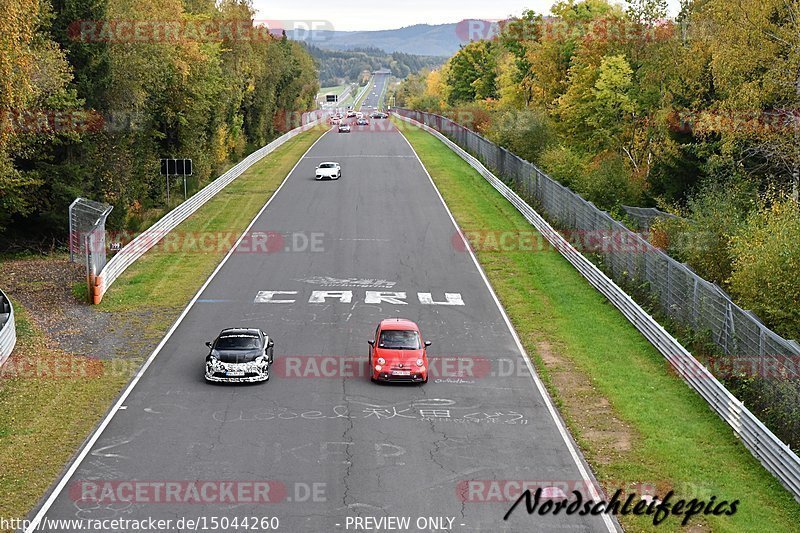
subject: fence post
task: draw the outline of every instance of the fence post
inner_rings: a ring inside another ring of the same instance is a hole
[[[86,273],[87,290],[89,303],[94,302],[94,293],[96,272],[94,272],[94,262],[92,256],[92,244],[91,233],[90,233],[83,236],[85,249]]]

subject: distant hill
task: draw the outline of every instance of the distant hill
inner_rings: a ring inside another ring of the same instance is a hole
[[[301,40],[320,48],[338,50],[377,48],[389,53],[398,52],[415,55],[449,57],[456,53],[460,46],[469,42],[469,35],[481,36],[481,28],[488,28],[489,22],[467,20],[457,23],[443,24],[437,25],[419,24],[397,29],[370,31],[341,31],[321,30],[312,32],[287,31],[287,36],[292,39]],[[478,30],[470,32],[470,28]]]
[[[381,69],[389,69],[393,75],[399,78],[403,78],[424,68],[435,68],[442,64],[447,58],[440,57],[421,56],[399,52],[388,53],[382,50],[374,48],[369,48],[350,50],[329,50],[306,44],[307,48],[317,63],[319,71],[320,83],[322,87],[335,86],[344,83],[351,83],[359,81],[364,71],[372,72]]]

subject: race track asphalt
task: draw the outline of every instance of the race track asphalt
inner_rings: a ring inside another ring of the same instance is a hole
[[[360,106],[360,110],[370,112],[377,110],[379,105],[381,96],[385,85],[388,81],[388,75],[384,74],[374,74],[370,82],[373,85],[368,90]]]
[[[526,514],[523,504],[506,522],[502,518],[513,502],[479,487],[513,487],[514,480],[570,490],[584,479],[565,437],[535,383],[498,306],[420,162],[400,132],[385,125],[354,130],[351,134],[326,133],[306,154],[249,231],[270,236],[265,251],[246,238],[201,293],[110,422],[45,512],[48,518],[119,518],[278,517],[281,531],[388,531],[390,525],[357,530],[354,518],[410,517],[410,531],[417,531],[418,518],[448,517],[451,531],[604,531],[617,526],[598,517]],[[369,340],[380,318],[402,316],[420,323],[434,368],[449,362],[469,368],[464,372],[439,369],[426,385],[374,385],[357,364],[366,362]],[[276,362],[270,382],[250,385],[212,385],[203,380],[204,344],[225,327],[258,326],[274,337]],[[81,501],[80,492],[92,483],[115,488],[132,479],[148,483],[201,481],[270,481],[272,503],[249,503],[245,496],[219,504],[213,497],[179,503],[138,496],[131,502],[112,502],[121,492],[100,502]],[[343,175],[339,181],[314,181],[314,167],[323,160],[340,161]],[[369,304],[368,291],[400,294]],[[351,291],[329,296],[315,304],[313,291]],[[462,305],[430,304],[426,292],[434,302],[446,302],[445,292]],[[471,480],[496,480],[496,485],[466,485]],[[445,531],[426,522],[422,530]]]

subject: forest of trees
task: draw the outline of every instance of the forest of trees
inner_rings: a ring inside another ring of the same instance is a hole
[[[302,45],[251,27],[254,13],[250,0],[160,0],[154,3],[125,0],[8,0],[0,11],[0,240],[5,246],[45,239],[66,241],[67,207],[79,195],[114,205],[107,227],[137,229],[152,210],[163,211],[165,182],[158,172],[160,157],[192,158],[194,162],[193,190],[214,178],[221,169],[290,126],[293,117],[313,106],[319,83],[313,60]]]
[[[309,51],[317,61],[321,86],[326,87],[337,86],[344,83],[355,83],[359,81],[361,73],[366,70],[370,72],[383,68],[391,69],[393,75],[399,78],[404,78],[410,74],[441,65],[445,58],[425,56],[420,56],[398,52],[388,54],[384,51],[376,48],[361,48],[343,51],[322,49],[308,44]]]
[[[411,77],[396,92],[397,105],[447,114],[532,162],[597,205],[624,219],[620,205],[655,206],[683,217],[660,224],[652,235],[675,258],[689,263],[700,275],[716,282],[786,337],[800,339],[800,213],[797,202],[800,162],[797,107],[800,102],[800,3],[796,0],[682,0],[680,14],[673,20],[668,17],[666,0],[632,0],[623,6],[603,0],[566,0],[555,3],[547,17],[528,11],[501,24],[501,29],[493,39],[467,44],[441,68]]]

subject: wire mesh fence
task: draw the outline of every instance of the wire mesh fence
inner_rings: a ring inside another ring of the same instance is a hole
[[[72,203],[69,208],[69,242],[70,260],[75,263],[84,261],[87,251],[86,244],[88,236],[100,229],[100,232],[104,232],[105,222],[113,207],[107,204],[78,197]],[[101,270],[105,263],[105,254],[103,250],[103,264],[99,265]]]
[[[406,109],[394,109],[397,113],[433,128],[476,157],[531,205],[535,206],[554,227],[567,233],[590,234],[591,246],[575,246],[582,251],[599,257],[614,281],[643,287],[650,292],[660,311],[677,324],[708,336],[729,361],[712,369],[721,378],[747,380],[750,392],[747,399],[762,405],[751,406],[778,435],[795,448],[800,440],[800,416],[795,416],[800,404],[800,346],[795,341],[785,339],[765,326],[753,313],[737,306],[721,288],[697,275],[686,265],[675,260],[599,208],[551,178],[534,165],[461,125],[439,115]]]
[[[660,219],[679,219],[680,217],[670,213],[665,212],[655,208],[646,208],[631,206],[621,205],[621,207],[630,218],[635,222],[639,229],[644,230],[649,230],[653,223]]]
[[[72,203],[69,208],[69,223],[70,227],[69,238],[70,260],[74,262],[85,262],[87,278],[87,287],[91,287],[94,283],[97,276],[104,268],[107,261],[105,235],[105,222],[113,207],[107,204],[78,197]]]

